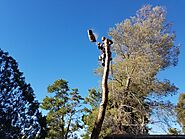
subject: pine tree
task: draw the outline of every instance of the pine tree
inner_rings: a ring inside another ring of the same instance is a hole
[[[73,137],[74,135],[73,133],[81,128],[82,128],[81,124],[81,113],[80,115],[82,101],[83,99],[78,92],[78,89],[72,89],[72,92],[69,92],[68,82],[64,80],[60,79],[61,80],[57,80],[51,85],[49,85],[48,89],[48,93],[52,93],[54,95],[50,97],[47,96],[42,103],[41,108],[48,111],[47,118],[46,116],[48,130],[47,137],[53,139],[57,138],[56,139],[60,138],[62,139],[66,139],[70,137]]]
[[[7,52],[3,52],[0,48],[0,136],[3,138],[32,138],[37,136],[41,138],[44,137],[44,130],[45,132],[44,125],[44,119],[38,109],[39,108],[39,104],[37,100],[35,100],[35,98],[33,90],[30,85],[25,82],[25,78],[23,77],[23,73],[19,71],[17,61],[10,56],[9,56]]]

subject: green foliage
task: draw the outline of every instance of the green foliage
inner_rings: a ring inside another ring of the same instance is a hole
[[[185,135],[185,94],[183,93],[184,94],[180,94],[178,103],[177,104],[176,108],[177,116],[177,120],[180,124],[182,127],[184,133]]]
[[[0,49],[0,134],[1,138],[31,138],[36,137],[36,136],[41,138],[44,137],[44,119],[38,109],[39,107],[39,103],[35,99],[34,93],[33,90],[30,85],[25,82],[25,78],[23,77],[23,73],[19,71],[17,62],[10,56],[9,57],[8,53],[4,52]],[[40,135],[38,136],[38,135],[40,131]]]
[[[72,89],[72,92],[69,92],[69,89],[67,81],[60,79],[61,80],[57,80],[51,85],[49,85],[48,89],[48,93],[52,93],[54,95],[51,97],[46,96],[42,103],[41,108],[45,110],[49,110],[46,118],[47,119],[48,133],[47,137],[50,138],[59,138],[66,139],[75,135],[72,133],[76,131],[81,128],[82,128],[80,119],[80,114],[82,101],[83,99],[78,92],[78,89]]]
[[[95,90],[96,89],[89,89],[88,92],[88,97],[85,98],[85,103],[89,105],[83,109],[84,114],[82,118],[82,120],[84,123],[88,128],[87,127],[86,132],[83,136],[82,135],[83,139],[89,139],[90,137],[90,135],[94,126],[95,120],[97,116],[98,112],[98,108],[101,101],[101,94],[100,92]]]

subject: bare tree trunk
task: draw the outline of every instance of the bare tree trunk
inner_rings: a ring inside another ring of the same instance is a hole
[[[98,115],[97,119],[96,119],[94,127],[91,135],[91,139],[98,139],[99,137],[99,136],[103,122],[105,115],[106,109],[108,102],[108,83],[107,85],[108,81],[109,72],[110,58],[110,48],[109,44],[108,39],[105,39],[104,43],[105,45],[105,52],[106,56],[105,61],[104,71],[102,79],[102,102],[100,103]]]

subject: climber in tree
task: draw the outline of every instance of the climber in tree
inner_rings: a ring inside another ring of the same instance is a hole
[[[105,60],[106,56],[105,52],[104,43],[105,37],[102,37],[102,43],[98,42],[97,45],[98,45],[98,49],[100,49],[102,53],[99,57],[98,60],[101,61],[103,68],[105,65]],[[114,43],[112,41],[108,39],[109,43],[108,41],[109,45],[111,45]],[[110,58],[111,56],[111,51],[110,53]],[[113,58],[109,59],[112,60],[112,59]]]

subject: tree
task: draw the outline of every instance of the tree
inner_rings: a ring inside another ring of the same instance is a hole
[[[83,110],[84,114],[83,115],[82,120],[86,126],[86,132],[83,136],[82,134],[83,139],[89,139],[94,126],[95,121],[96,117],[97,117],[99,104],[101,103],[101,96],[102,98],[100,91],[96,91],[95,89],[89,89],[88,91],[88,95],[85,99],[85,104],[88,104],[88,106],[86,106]]]
[[[101,86],[102,84],[102,96],[101,103],[100,103],[97,115],[94,126],[92,131],[91,138],[92,139],[98,139],[99,137],[99,136],[102,126],[105,116],[105,114],[108,102],[108,93],[109,95],[108,85],[109,69],[111,56],[110,47],[110,46],[112,43],[112,41],[104,37],[102,37],[103,44],[104,49],[104,53],[105,57],[102,59],[104,59],[104,63],[103,61],[102,66],[104,67],[103,69],[102,82]]]
[[[177,116],[177,120],[182,127],[184,134],[185,134],[185,94],[183,93],[181,94],[180,94],[178,103],[177,104],[176,108]]]
[[[140,134],[148,134],[149,129],[148,125],[149,123],[153,124],[157,122],[161,123],[164,121],[155,121],[159,119],[153,119],[153,115],[159,115],[159,110],[165,110],[170,106],[171,110],[175,108],[169,101],[165,101],[165,97],[176,93],[178,88],[175,85],[171,84],[169,80],[159,81],[157,78],[157,74],[161,71],[171,66],[176,66],[178,61],[179,47],[174,45],[175,34],[171,30],[171,24],[166,22],[166,11],[160,6],[152,7],[147,5],[137,11],[136,15],[116,25],[116,27],[111,29],[109,33],[114,43],[111,50],[116,54],[112,66],[112,78],[109,82],[109,92],[110,92],[108,105],[104,122],[102,128],[101,134],[107,135],[114,134],[131,134],[135,135]],[[98,69],[97,72],[102,75],[102,69]]]
[[[44,123],[44,119],[38,109],[39,107],[39,103],[35,99],[34,93],[33,90],[30,85],[25,82],[25,78],[23,77],[23,73],[19,71],[17,61],[10,56],[9,56],[7,52],[3,52],[0,48],[0,134],[2,138],[27,138],[40,137],[40,138],[44,137],[44,131],[45,131],[43,123]]]
[[[47,121],[48,131],[47,137],[52,139],[57,138],[68,139],[66,138],[71,137],[74,135],[73,133],[83,126],[80,125],[80,114],[81,108],[80,110],[81,104],[83,99],[78,92],[78,89],[72,89],[72,92],[67,92],[69,91],[68,82],[64,80],[60,79],[61,80],[56,80],[53,84],[48,87],[48,93],[53,93],[53,96],[49,97],[48,96],[44,99],[42,103],[41,108],[48,111],[47,118],[46,116]]]
[[[147,5],[142,8],[138,10],[136,16],[130,18],[121,23],[116,25],[116,27],[111,29],[109,33],[113,40],[114,44],[112,48],[116,55],[115,59],[115,63],[113,65],[113,79],[110,83],[113,89],[112,89],[110,97],[112,103],[111,110],[116,108],[118,112],[111,121],[115,121],[114,125],[120,125],[116,127],[112,127],[112,130],[119,133],[136,134],[147,134],[148,130],[146,126],[148,124],[149,120],[152,121],[151,114],[155,114],[159,108],[166,108],[170,106],[169,102],[166,102],[162,99],[166,96],[171,95],[177,92],[177,87],[171,84],[169,80],[159,81],[157,78],[157,73],[171,66],[175,66],[178,61],[179,47],[174,45],[175,34],[171,30],[171,24],[166,22],[166,11],[160,6],[152,7]],[[109,117],[113,117],[111,113]]]

